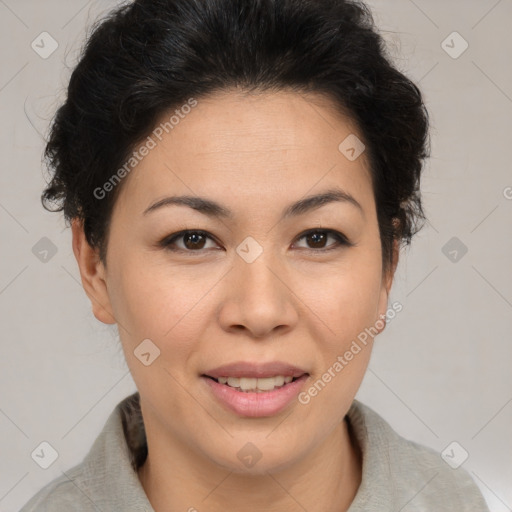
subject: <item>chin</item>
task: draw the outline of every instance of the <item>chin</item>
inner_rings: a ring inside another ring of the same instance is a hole
[[[273,446],[263,439],[261,442],[244,440],[241,442],[235,442],[228,448],[224,451],[223,456],[217,457],[212,454],[211,460],[216,464],[231,472],[241,475],[245,475],[260,476],[284,470],[293,465],[297,460],[297,452],[291,448],[287,450],[282,445],[278,447]],[[234,454],[234,458],[225,458],[226,453]]]

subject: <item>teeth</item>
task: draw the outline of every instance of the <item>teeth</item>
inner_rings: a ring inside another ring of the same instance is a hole
[[[285,377],[283,376],[274,376],[276,377],[260,378],[255,378],[219,377],[218,382],[222,384],[226,384],[234,388],[239,388],[243,391],[270,391],[277,387],[281,387],[285,384],[290,383],[294,378],[290,376]]]

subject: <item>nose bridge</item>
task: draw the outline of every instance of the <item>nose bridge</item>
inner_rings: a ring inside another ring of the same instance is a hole
[[[258,337],[263,336],[277,327],[284,325],[289,326],[297,320],[291,292],[285,281],[283,269],[278,257],[272,251],[271,244],[260,244],[254,237],[247,237],[238,245],[228,292],[221,317],[224,327],[243,326]]]
[[[244,300],[255,298],[253,300],[262,299],[266,302],[274,302],[282,300],[282,288],[283,284],[277,277],[280,265],[272,250],[270,239],[266,238],[264,245],[249,235],[239,244],[236,250],[237,254],[235,261],[235,272],[237,275],[236,279],[241,281],[237,285],[244,296]]]

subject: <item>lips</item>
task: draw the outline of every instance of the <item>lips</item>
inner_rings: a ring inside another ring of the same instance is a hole
[[[302,376],[280,387],[264,391],[243,391],[218,382],[214,378],[203,376],[201,379],[206,388],[216,403],[220,404],[224,409],[241,417],[251,418],[262,417],[272,417],[282,412],[287,408],[297,404],[296,398],[304,387],[309,377],[306,373]]]
[[[265,363],[260,363],[240,361],[220,366],[207,371],[202,375],[216,380],[221,377],[264,378],[278,376],[290,377],[297,378],[309,373],[306,370],[294,365],[287,363],[276,361]]]

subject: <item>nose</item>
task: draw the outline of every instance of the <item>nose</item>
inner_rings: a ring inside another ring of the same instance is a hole
[[[252,337],[259,339],[274,335],[278,331],[282,334],[287,331],[293,329],[299,317],[297,307],[298,298],[293,292],[293,287],[288,274],[276,260],[271,258],[264,252],[254,261],[250,263],[239,257],[235,257],[234,268],[226,275],[224,299],[220,306],[219,321],[224,331],[235,332],[244,330]]]

